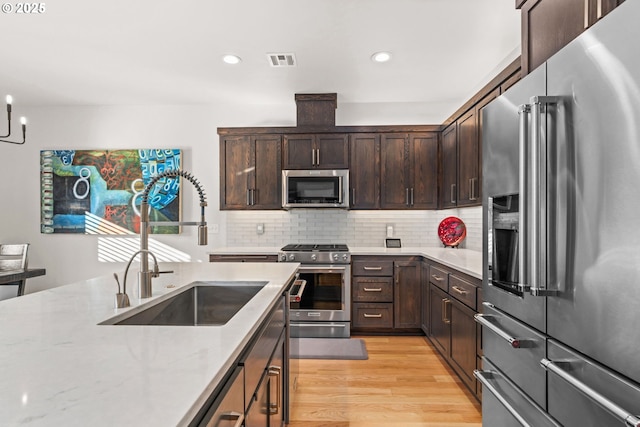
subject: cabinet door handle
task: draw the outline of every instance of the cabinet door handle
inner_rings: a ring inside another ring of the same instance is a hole
[[[281,390],[281,366],[269,366],[268,371],[268,375],[271,377],[275,377],[277,387],[276,392],[276,403],[272,403],[270,398],[269,407],[269,414],[273,415],[274,414],[278,414],[281,402],[280,400]]]
[[[456,202],[455,192],[456,188],[456,184],[451,184],[450,195],[451,196],[450,201],[453,204],[457,203]]]
[[[409,188],[406,188],[405,191],[406,192],[405,197],[405,205],[409,206]]]
[[[451,323],[451,322],[447,315],[447,307],[450,302],[450,300],[446,298],[442,299],[442,319],[443,323],[447,324]]]
[[[410,205],[413,206],[414,204],[414,190],[413,186],[410,190]]]
[[[246,192],[246,202],[247,206],[250,206],[251,204],[251,189],[247,189]]]
[[[598,20],[602,18],[603,14],[602,0],[597,0],[597,14],[596,12],[597,18]]]
[[[235,419],[237,421],[236,422],[233,427],[241,427],[244,421],[244,414],[238,412],[232,411],[229,412],[221,414],[219,420],[227,420],[231,421]]]
[[[439,276],[434,274],[435,275],[431,275],[432,278],[437,281],[440,282],[444,280],[445,279]]]
[[[590,8],[589,6],[590,0],[584,0],[584,27],[585,29],[588,28],[589,24],[589,14]]]
[[[312,153],[311,151],[312,157],[312,166],[315,166],[316,162],[315,157],[315,149],[312,149]]]
[[[461,295],[465,295],[469,293],[468,291],[461,288],[457,286],[452,286],[452,290],[453,290],[457,293]]]
[[[382,269],[382,267],[380,266],[374,266],[376,267],[369,266],[365,266],[362,268],[366,271],[381,271]]]
[[[316,149],[316,165],[319,166],[320,166],[320,150],[318,149]]]
[[[355,206],[356,204],[356,189],[354,188],[352,188],[352,205]]]
[[[366,288],[366,287],[362,289],[366,292],[381,292],[382,290],[382,288]]]
[[[473,201],[477,200],[476,189],[477,176],[469,179],[469,201]]]
[[[381,313],[377,314],[372,314],[364,313],[363,316],[365,318],[382,318],[382,314]]]

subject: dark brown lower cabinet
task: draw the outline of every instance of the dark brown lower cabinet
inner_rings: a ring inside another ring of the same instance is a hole
[[[360,256],[353,256],[352,261],[352,333],[411,334],[419,334],[421,325],[421,292],[422,260],[418,257]]]
[[[444,357],[448,358],[450,354],[451,332],[451,321],[448,316],[449,312],[448,308],[450,304],[450,299],[447,293],[444,292],[432,284],[430,284],[430,337],[432,342]]]
[[[460,273],[441,265],[429,267],[428,283],[423,284],[423,291],[428,290],[427,308],[423,304],[423,311],[429,310],[428,335],[432,343],[469,389],[479,400],[481,396],[481,390],[472,372],[479,366],[482,349],[478,340],[481,330],[476,323],[474,317],[477,307],[481,305],[481,284],[480,280]]]
[[[451,335],[451,360],[455,370],[471,390],[475,392],[475,380],[473,372],[476,368],[476,323],[473,316],[475,312],[463,304],[452,298],[450,305]]]
[[[279,339],[273,354],[267,368],[264,372],[258,388],[251,398],[246,412],[244,426],[247,427],[281,427],[284,423],[284,373],[285,347],[284,342],[285,334],[283,332]]]
[[[394,294],[394,327],[398,329],[411,328],[420,328],[421,324],[421,312],[420,308],[421,294],[421,261],[398,261],[394,262],[394,277],[395,281]]]

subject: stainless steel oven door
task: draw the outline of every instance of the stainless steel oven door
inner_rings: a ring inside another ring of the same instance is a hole
[[[350,284],[350,265],[324,265],[320,266],[310,265],[302,265],[298,270],[299,278],[306,281],[306,285],[299,302],[290,302],[291,316],[292,322],[313,322],[350,321],[350,301],[351,297]]]

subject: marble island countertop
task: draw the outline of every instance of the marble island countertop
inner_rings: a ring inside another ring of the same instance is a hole
[[[413,256],[423,256],[476,278],[482,279],[482,253],[475,250],[438,247],[410,247],[394,249],[382,247],[353,247],[349,246],[349,250],[352,255],[390,255]],[[271,255],[279,253],[280,247],[227,247],[214,250],[209,253],[222,255],[225,254],[242,254]]]
[[[104,276],[0,302],[0,367],[0,423],[4,426],[100,426],[185,425],[189,422],[230,368],[296,271],[298,263],[255,263],[250,268],[238,263],[160,263],[161,270],[173,270],[174,274],[164,274],[153,280],[153,298],[143,300],[142,305],[196,281],[267,281],[265,287],[224,326],[142,326],[98,325],[104,321],[141,304],[137,296],[135,274],[129,276],[128,291],[132,308],[114,310],[114,297],[117,289],[113,276]]]

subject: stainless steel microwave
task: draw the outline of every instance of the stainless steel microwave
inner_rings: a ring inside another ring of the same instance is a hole
[[[338,170],[282,170],[282,177],[283,186],[282,193],[283,207],[287,209],[294,208],[349,208],[349,199],[348,195],[349,183],[349,169],[340,169]]]

